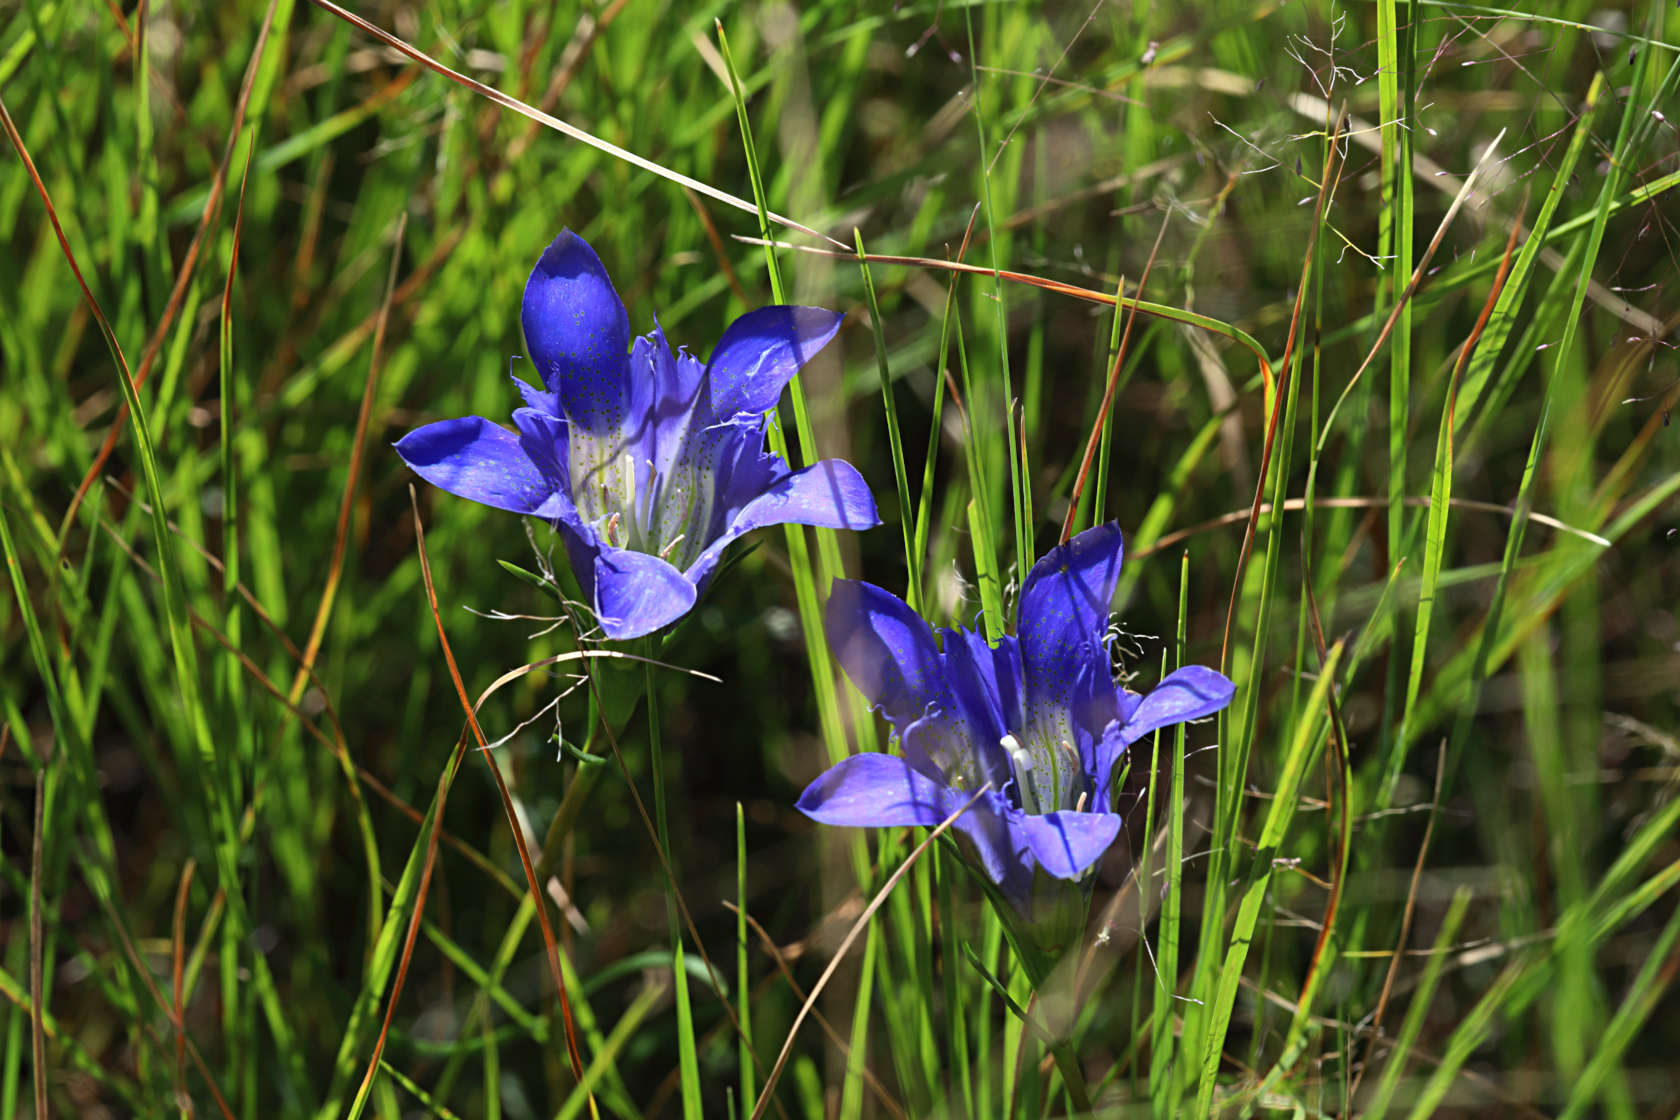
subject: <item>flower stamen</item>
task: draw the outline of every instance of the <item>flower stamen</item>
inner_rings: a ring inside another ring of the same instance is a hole
[[[1021,744],[1020,740],[1012,733],[1007,733],[998,741],[1010,757],[1015,776],[1015,786],[1022,808],[1029,813],[1039,813],[1040,800],[1036,784],[1033,779],[1034,759],[1031,751]]]
[[[1018,773],[1032,770],[1032,761],[1030,753],[1023,747],[1018,738],[1011,733],[1006,733],[1000,740],[1000,744],[1009,755]]]
[[[620,479],[623,491],[621,508],[630,510],[634,510],[636,495],[635,491],[636,483],[636,472],[634,456],[627,452],[620,457]]]

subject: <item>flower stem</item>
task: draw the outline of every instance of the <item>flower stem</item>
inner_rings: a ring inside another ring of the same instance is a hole
[[[678,1036],[681,1095],[685,1120],[699,1120],[702,1115],[698,1063],[678,910],[676,872],[668,831],[662,745],[659,728],[658,707],[652,662],[658,651],[652,638],[645,642],[646,705],[657,841],[667,869],[666,888],[668,935],[672,948],[672,965]]]

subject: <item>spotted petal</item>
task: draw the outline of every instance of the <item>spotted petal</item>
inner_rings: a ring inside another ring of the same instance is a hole
[[[932,632],[925,621],[898,598],[872,584],[848,580],[835,580],[825,611],[825,629],[835,656],[858,689],[902,731],[943,696],[943,670]]]
[[[736,319],[725,331],[714,350],[706,371],[713,417],[724,420],[740,412],[765,412],[775,406],[782,390],[803,365],[832,339],[844,317],[839,313],[815,307],[772,305],[749,312]]]
[[[951,790],[909,766],[903,759],[880,753],[864,753],[847,757],[813,781],[796,803],[799,810],[820,823],[855,827],[938,826],[953,809],[946,807],[954,795]],[[959,798],[954,809],[968,799]]]
[[[727,545],[746,533],[766,526],[789,523],[840,529],[863,530],[881,523],[869,488],[855,468],[841,459],[824,460],[785,476],[744,503],[686,572],[700,586],[709,577]],[[719,494],[719,503],[729,507],[740,500],[739,495]]]
[[[649,634],[677,620],[691,609],[696,599],[696,587],[667,562],[654,555],[615,548],[601,548],[594,560],[593,594],[595,611],[606,636],[617,641]]]
[[[684,451],[695,416],[695,403],[704,367],[688,353],[673,354],[661,329],[657,327],[651,334],[636,338],[632,345],[630,363],[633,392],[637,404],[646,396],[645,420],[642,424],[641,456],[651,463],[656,475],[665,476],[673,470]]]
[[[948,681],[960,715],[972,729],[976,740],[996,744],[1008,733],[1022,728],[1021,682],[1022,669],[1018,644],[1014,637],[1003,636],[996,647],[989,646],[981,632],[958,627],[942,632]]]
[[[527,407],[514,410],[513,418],[520,445],[532,462],[557,491],[555,498],[564,501],[567,506],[571,505],[569,467],[564,457],[568,436],[567,425],[565,421],[538,408]]]
[[[1122,536],[1117,526],[1111,523],[1086,530],[1045,555],[1034,565],[1023,586],[1018,631],[1028,702],[1035,707],[1072,710],[1076,722],[1084,723],[1082,708],[1090,704],[1098,688],[1111,688],[1109,663],[1103,639],[1122,561]]]
[[[1052,875],[1064,879],[1078,879],[1101,857],[1117,837],[1122,822],[1118,815],[1107,812],[1060,811],[1042,815],[1022,814],[1012,823],[1039,865]]]
[[[549,396],[527,390],[526,401],[534,406],[546,398],[551,411],[587,431],[599,434],[619,428],[628,417],[630,389],[629,362],[630,331],[627,313],[602,264],[590,246],[570,230],[563,230],[538,260],[525,289],[521,318],[528,351],[540,374]]]
[[[523,514],[537,514],[556,492],[555,481],[544,473],[522,446],[520,438],[484,418],[471,416],[429,423],[409,433],[394,445],[398,454],[420,476],[443,490],[497,508]]]
[[[1225,708],[1234,696],[1234,684],[1221,673],[1205,667],[1192,665],[1180,668],[1165,678],[1144,696],[1131,713],[1123,728],[1126,735],[1133,742],[1159,728],[1208,716]]]

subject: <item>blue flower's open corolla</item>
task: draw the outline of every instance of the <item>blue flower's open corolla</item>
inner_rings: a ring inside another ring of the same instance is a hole
[[[558,236],[540,258],[525,288],[521,320],[528,351],[543,380],[541,389],[515,379],[526,405],[512,413],[516,433],[477,416],[429,423],[400,439],[395,449],[410,467],[433,485],[478,502],[553,522],[564,539],[574,574],[610,639],[642,636],[677,620],[691,608],[729,543],[752,529],[785,522],[858,530],[879,524],[875,504],[857,470],[841,460],[825,460],[795,472],[763,448],[767,414],[800,367],[836,334],[842,315],[814,307],[767,306],[741,316],[726,329],[706,364],[681,349],[673,355],[660,329],[631,341],[628,315],[600,260],[587,243],[568,230]]]
[[[1036,562],[1022,589],[1017,632],[993,647],[976,631],[956,628],[936,634],[903,601],[868,583],[837,580],[825,611],[829,641],[848,676],[893,725],[903,757],[868,752],[844,759],[808,786],[797,806],[816,821],[840,825],[874,827],[938,824],[967,803],[986,782],[991,788],[952,826],[968,838],[965,849],[1005,895],[1026,911],[1038,869],[1058,879],[1082,881],[1119,832],[1122,820],[1111,808],[1115,766],[1130,744],[1158,728],[1209,715],[1229,704],[1234,687],[1222,674],[1196,665],[1180,668],[1143,696],[1115,684],[1105,635],[1122,559],[1122,535],[1112,523],[1082,533]]]

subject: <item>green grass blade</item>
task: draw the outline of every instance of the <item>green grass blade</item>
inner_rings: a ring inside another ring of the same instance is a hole
[[[899,506],[899,517],[904,544],[907,573],[907,603],[914,612],[922,613],[920,555],[916,550],[910,513],[911,506],[907,470],[898,417],[888,370],[882,320],[872,277],[867,263],[861,233],[854,231],[861,272],[871,318],[883,406],[889,439]]]
[[[1344,646],[1338,642],[1330,651],[1282,761],[1282,769],[1240,893],[1237,914],[1218,974],[1219,980],[1200,1056],[1198,1086],[1194,1115],[1205,1118],[1211,1114],[1214,1090],[1224,1042],[1244,965],[1259,919],[1259,912],[1270,885],[1275,859],[1297,808],[1301,784],[1307,768],[1324,739],[1327,726],[1326,701],[1331,684],[1335,681]]]
[[[1423,974],[1411,996],[1404,1021],[1386,1060],[1381,1078],[1369,1103],[1360,1113],[1371,1120],[1382,1120],[1391,1104],[1410,1055],[1420,1035],[1454,939],[1462,923],[1472,897],[1470,889],[1462,886],[1456,890],[1432,947]]]

